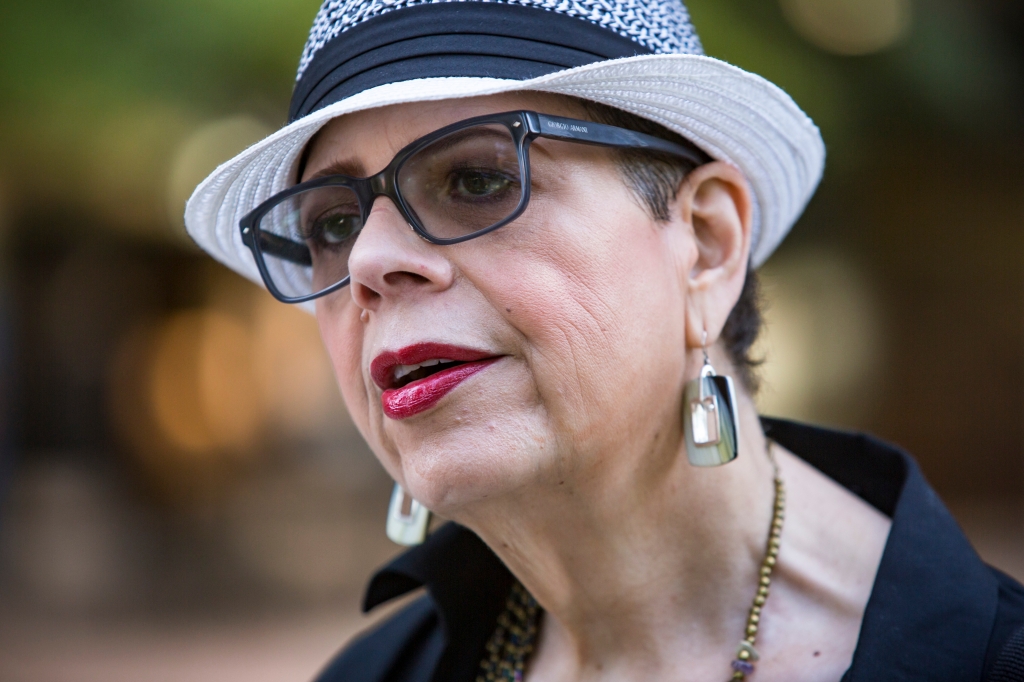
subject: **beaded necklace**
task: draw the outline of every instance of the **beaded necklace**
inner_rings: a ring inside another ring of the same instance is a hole
[[[537,632],[540,610],[536,601],[517,580],[510,591],[505,608],[498,617],[497,626],[486,646],[486,651],[476,682],[522,682],[526,662],[533,651]]]
[[[487,643],[485,656],[481,662],[476,682],[522,682],[526,664],[535,647],[540,615],[539,604],[517,580],[511,589],[504,609],[498,618],[496,628]],[[765,555],[760,567],[758,589],[748,614],[744,638],[740,641],[735,658],[731,663],[733,672],[731,681],[741,681],[753,673],[759,654],[754,646],[759,627],[761,613],[768,596],[772,572],[778,559],[785,508],[785,487],[769,441],[766,450],[773,469],[773,478],[775,491],[772,520]]]

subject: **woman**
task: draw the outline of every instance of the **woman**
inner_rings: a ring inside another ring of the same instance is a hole
[[[428,593],[349,646],[323,673],[323,680],[771,680],[1015,680],[1012,664],[1024,645],[1024,588],[980,562],[907,455],[876,440],[759,418],[750,396],[756,384],[748,352],[759,325],[754,274],[796,219],[820,178],[824,149],[815,127],[783,92],[758,77],[704,56],[684,8],[674,0],[564,3],[412,2],[389,4],[327,1],[320,10],[301,62],[288,126],[215,171],[190,199],[185,219],[196,242],[237,271],[264,282],[276,298],[314,310],[351,417],[399,488],[388,525],[406,540],[426,524],[420,505],[454,521],[375,575],[366,595],[366,609],[425,585]]]

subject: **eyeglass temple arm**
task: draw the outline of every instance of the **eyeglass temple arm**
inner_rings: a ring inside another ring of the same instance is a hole
[[[272,255],[297,264],[307,266],[312,266],[312,259],[309,249],[304,245],[264,231],[260,231],[260,251],[265,254]],[[242,242],[251,248],[253,231],[242,229]]]
[[[603,124],[530,112],[530,118],[537,117],[530,123],[536,125],[536,132],[545,137],[601,146],[627,148],[645,149],[669,154],[688,160],[698,166],[711,160],[704,152],[694,147],[688,147],[650,135],[614,126]]]

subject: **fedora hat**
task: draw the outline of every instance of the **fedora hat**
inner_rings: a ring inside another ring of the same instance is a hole
[[[566,95],[604,104],[652,120],[692,141],[712,158],[727,161],[742,170],[754,196],[751,260],[755,268],[767,259],[802,212],[820,180],[824,163],[824,145],[817,127],[783,90],[761,77],[705,55],[682,0],[327,0],[318,11],[300,61],[287,125],[218,167],[197,187],[186,205],[185,228],[198,245],[224,264],[257,283],[262,280],[249,248],[242,242],[239,221],[248,211],[296,182],[295,169],[307,143],[330,119],[350,113],[399,103],[469,97],[520,91],[536,91]]]

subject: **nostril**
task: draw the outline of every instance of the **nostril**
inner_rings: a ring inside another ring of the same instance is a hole
[[[385,283],[391,287],[399,287],[405,284],[417,285],[431,282],[429,278],[409,271],[399,271],[387,273],[383,277]]]
[[[381,297],[380,293],[368,286],[362,283],[354,281],[350,283],[353,299],[360,308],[366,309],[370,309],[374,307]]]

